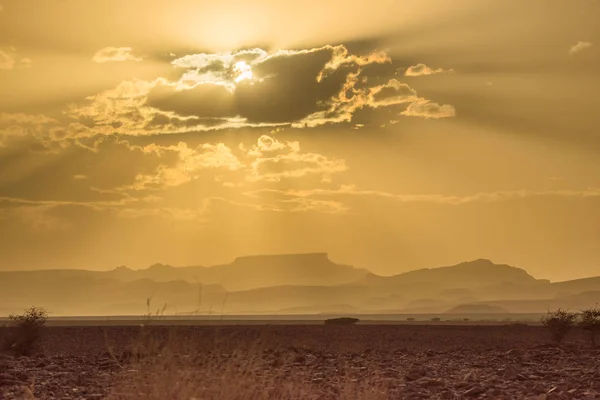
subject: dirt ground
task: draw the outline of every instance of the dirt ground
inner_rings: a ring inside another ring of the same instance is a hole
[[[0,355],[0,399],[140,399],[293,399],[451,399],[474,398],[497,399],[600,399],[600,349],[591,347],[585,332],[575,329],[560,347],[549,344],[549,337],[542,327],[534,326],[357,325],[353,326],[292,325],[250,326],[150,326],[142,327],[47,327],[40,352],[30,358]],[[4,327],[0,332],[0,342],[8,330]]]

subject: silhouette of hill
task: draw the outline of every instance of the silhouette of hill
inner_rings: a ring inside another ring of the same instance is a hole
[[[232,291],[247,290],[255,288],[288,285],[320,285],[331,286],[355,281],[365,276],[369,271],[331,262],[326,253],[307,254],[265,255],[240,257],[236,258],[233,263],[210,267],[195,266],[181,267],[174,267],[162,264],[155,264],[146,269],[134,270],[124,267],[120,267],[108,272],[108,276],[116,279],[125,280],[150,279],[161,282],[165,282],[173,280],[184,280],[191,283],[198,282],[220,284]]]
[[[539,281],[528,274],[525,270],[507,265],[495,264],[491,261],[486,259],[479,259],[474,261],[466,262],[455,265],[429,269],[421,269],[407,272],[389,277],[384,277],[373,274],[367,275],[361,283],[368,285],[393,286],[399,286],[419,284],[435,284],[439,286],[447,286],[453,289],[502,283],[510,283],[526,285],[533,284]]]
[[[327,253],[315,253],[310,254],[267,255],[240,257],[230,264],[214,267],[210,269],[219,278],[218,282],[233,290],[240,290],[264,287],[286,285],[308,286],[312,285],[325,286],[337,285],[357,281],[366,275],[368,271],[334,263],[329,260]]]
[[[494,309],[509,312],[541,313],[557,307],[577,309],[593,305],[600,301],[600,277],[553,283],[535,278],[522,269],[481,259],[444,267],[416,270],[388,277],[376,275],[366,270],[332,262],[325,253],[239,257],[229,264],[211,267],[198,266],[180,267],[158,264],[137,271],[123,266],[109,271],[61,270],[0,272],[0,315],[18,311],[33,304],[47,307],[57,315],[75,314],[79,315],[142,314],[155,311],[167,303],[167,314],[216,313],[316,313],[338,311],[425,313],[492,313]],[[146,304],[146,299],[151,299],[150,310]]]

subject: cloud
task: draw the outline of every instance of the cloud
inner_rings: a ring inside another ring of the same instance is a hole
[[[261,49],[257,48],[231,52],[207,53],[203,53],[187,55],[173,60],[172,63],[175,67],[188,69],[181,77],[180,82],[186,82],[194,85],[200,83],[204,84],[209,83],[220,85],[225,87],[231,90],[235,89],[236,78],[240,75],[237,67],[241,61],[245,63],[251,67],[263,61],[268,57],[268,53]]]
[[[167,153],[177,156],[174,165],[160,164],[154,174],[138,174],[133,184],[117,188],[116,191],[146,190],[157,190],[184,184],[198,178],[201,171],[209,169],[219,169],[235,171],[243,167],[239,159],[233,154],[231,149],[222,143],[212,144],[205,143],[191,149],[186,143],[181,142],[176,145],[168,146],[162,146],[153,144],[142,147],[134,146],[130,149],[141,151],[147,154],[154,154],[163,157]]]
[[[98,212],[108,211],[117,213],[123,209],[130,208],[132,203],[150,203],[156,200],[148,197],[144,198],[123,197],[122,199],[114,201],[70,201],[36,200],[0,196],[0,219],[17,219],[29,226],[35,231],[62,230],[70,227],[73,221],[69,221],[54,214],[53,211],[63,208],[70,207],[83,208]]]
[[[15,219],[30,227],[34,232],[52,231],[69,229],[75,222],[66,218],[57,211],[67,209],[84,209],[95,212],[108,212],[118,217],[130,219],[154,217],[177,221],[202,222],[206,220],[204,216],[208,211],[208,207],[213,199],[207,198],[200,201],[196,208],[152,205],[157,202],[157,198],[151,196],[138,199],[131,197],[126,197],[118,201],[92,201],[88,202],[31,200],[16,198],[0,197],[0,219]],[[134,204],[139,206],[134,208]]]
[[[409,67],[405,72],[405,76],[413,77],[424,76],[446,73],[452,73],[455,71],[451,69],[449,70],[445,70],[441,68],[433,69],[422,63],[420,63]]]
[[[125,131],[130,131],[135,135],[137,130],[143,130],[157,113],[146,106],[148,93],[158,83],[138,80],[122,82],[113,89],[107,90],[87,98],[87,104],[82,105],[70,104],[66,114],[77,120],[93,126],[93,133],[91,129],[89,134],[103,134],[112,135],[121,128]]]
[[[590,188],[582,190],[564,190],[542,191],[519,190],[513,191],[483,192],[467,195],[421,194],[396,194],[383,191],[369,190],[359,190],[353,185],[343,185],[336,189],[283,190],[273,189],[261,189],[244,193],[247,197],[278,202],[285,202],[291,199],[304,198],[360,197],[370,197],[387,199],[403,203],[430,203],[455,206],[481,202],[495,202],[534,197],[572,197],[577,198],[600,197],[600,188]]]
[[[166,111],[171,111],[183,116],[191,116],[201,118],[220,118],[235,117],[237,113],[234,108],[234,101],[233,94],[223,85],[216,83],[200,83],[189,89],[180,89],[175,85],[162,82],[150,90],[147,101],[147,105]]]
[[[367,107],[374,109],[407,103],[418,99],[417,92],[408,85],[395,79],[390,80],[384,84],[371,87],[361,88],[356,88],[361,71],[354,72],[347,75],[345,83],[338,95],[330,100],[328,109],[315,113],[292,125],[294,127],[300,128],[314,127],[334,123],[350,122],[357,111]]]
[[[411,102],[418,99],[417,92],[408,85],[404,83],[402,83],[395,79],[391,79],[388,83],[370,89],[369,96],[369,105],[375,107],[381,107],[401,104]]]
[[[190,55],[172,61],[175,66],[191,68],[181,78],[176,86],[171,88],[171,93],[167,95],[163,94],[163,101],[159,103],[160,94],[150,93],[151,104],[164,109],[201,117],[205,117],[207,113],[204,102],[211,97],[207,92],[211,91],[218,94],[212,112],[217,115],[238,116],[250,123],[292,123],[327,108],[326,103],[339,93],[345,83],[347,74],[362,65],[375,62],[383,62],[385,57],[378,53],[362,57],[350,55],[344,46],[329,46],[300,50],[280,50],[271,54],[261,49],[244,50],[240,52]],[[240,73],[236,66],[242,61],[247,72],[251,71],[251,78],[236,82],[236,74]],[[189,103],[193,97],[199,101]],[[214,107],[220,108],[215,112]]]
[[[316,177],[322,182],[330,182],[333,175],[347,170],[346,161],[341,159],[332,159],[319,153],[302,152],[298,141],[280,141],[268,135],[263,135],[249,148],[240,143],[238,147],[238,155],[229,147],[222,143],[212,144],[207,143],[192,147],[182,141],[178,145],[164,146],[152,144],[141,147],[128,145],[130,150],[165,159],[156,168],[154,172],[136,174],[134,182],[113,189],[103,190],[108,193],[122,193],[149,190],[163,190],[170,187],[176,187],[206,176],[202,173],[209,170],[218,170],[231,175],[216,174],[209,178],[225,187],[233,187],[260,182],[279,182],[286,179],[296,179],[306,177]]]
[[[574,45],[570,47],[569,52],[570,55],[573,55],[591,47],[592,47],[592,43],[587,41],[579,41]]]
[[[172,60],[173,68],[185,70],[177,81],[160,78],[153,81],[134,80],[122,82],[116,87],[87,98],[85,103],[70,105],[67,114],[80,123],[65,130],[64,136],[76,135],[83,137],[119,134],[131,136],[184,133],[248,127],[282,127],[309,128],[329,124],[350,123],[355,113],[365,107],[374,109],[413,102],[420,99],[415,90],[405,83],[385,77],[361,75],[367,70],[393,74],[394,68],[374,68],[392,62],[385,51],[375,51],[362,55],[351,54],[344,45],[327,46],[297,50],[280,50],[270,53],[261,49],[251,49],[233,52],[191,54]],[[244,63],[243,70],[247,79],[239,80],[239,63]]]
[[[5,147],[13,140],[23,139],[28,137],[37,139],[42,141],[47,134],[49,127],[53,126],[59,122],[44,115],[34,115],[19,113],[0,113],[0,148]]]
[[[450,105],[440,105],[429,101],[424,99],[421,99],[410,104],[406,110],[401,113],[401,115],[408,116],[416,117],[420,117],[428,119],[434,119],[447,118],[456,116],[456,111],[454,107]]]
[[[143,61],[143,58],[132,55],[133,49],[130,47],[107,47],[100,50],[96,53],[92,59],[95,63],[119,62],[132,61],[139,62]]]
[[[298,178],[310,175],[317,176],[324,182],[329,182],[334,174],[346,171],[347,167],[344,160],[336,159],[330,159],[323,155],[315,153],[302,153],[299,142],[283,142],[264,134],[258,139],[256,144],[246,151],[247,156],[255,159],[250,164],[250,168],[245,179],[251,182],[265,181],[276,182],[286,178]]]
[[[190,55],[174,60],[172,64],[182,68],[190,68],[181,78],[177,85],[172,86],[168,95],[163,95],[163,101],[159,104],[160,95],[151,94],[151,104],[163,109],[203,117],[207,116],[202,105],[206,98],[204,94],[207,90],[217,91],[212,85],[219,86],[230,91],[229,95],[223,90],[218,91],[217,104],[221,106],[219,115],[235,115],[251,124],[304,124],[310,121],[329,116],[328,120],[334,121],[339,118],[332,117],[332,113],[339,113],[339,100],[342,93],[350,89],[351,78],[364,66],[380,63],[388,63],[392,61],[384,51],[377,51],[361,56],[350,54],[347,48],[342,45],[333,46],[327,45],[317,48],[298,50],[281,50],[271,53],[258,49],[245,50],[240,52]],[[241,61],[245,62],[252,71],[252,78],[235,83],[235,65]],[[195,108],[187,104],[190,97],[198,97],[200,101]],[[204,87],[199,85],[211,85]]]

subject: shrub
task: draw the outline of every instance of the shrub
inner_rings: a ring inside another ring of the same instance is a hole
[[[549,311],[546,315],[542,317],[541,321],[544,327],[549,331],[552,338],[556,343],[561,343],[571,329],[575,324],[577,318],[577,314],[564,310],[560,308],[554,311]]]
[[[579,324],[582,328],[590,332],[590,338],[592,345],[596,346],[596,337],[598,332],[600,332],[600,309],[597,307],[582,310],[581,315],[581,320]]]
[[[328,325],[351,325],[355,324],[359,322],[359,319],[355,318],[345,317],[340,317],[342,318],[337,318],[329,319],[325,320],[325,324]]]
[[[435,318],[431,318],[431,321],[436,322],[440,322],[441,320],[441,318],[437,317],[433,317]]]
[[[48,314],[46,309],[34,306],[27,309],[21,314],[13,314],[9,315],[12,329],[4,344],[5,349],[10,351],[19,356],[26,356],[30,355],[37,349],[45,324],[47,320]]]
[[[415,318],[411,317],[407,318],[407,321],[415,321]]]

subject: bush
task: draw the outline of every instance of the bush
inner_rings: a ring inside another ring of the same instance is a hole
[[[441,320],[441,318],[437,317],[433,317],[435,318],[431,318],[431,321],[436,322],[440,322]]]
[[[325,324],[328,325],[351,325],[355,324],[359,322],[359,319],[355,318],[345,317],[341,317],[343,318],[337,318],[329,319],[325,320]]]
[[[579,324],[581,328],[590,331],[590,338],[592,345],[596,346],[596,337],[598,332],[600,332],[600,309],[597,307],[588,309],[581,311],[581,320]]]
[[[577,318],[577,314],[569,312],[560,308],[554,311],[548,311],[547,315],[543,316],[541,320],[542,324],[550,333],[553,340],[557,343],[561,343],[571,329],[575,324]]]
[[[47,320],[48,314],[46,309],[34,306],[25,310],[23,314],[13,314],[9,315],[12,329],[4,344],[4,348],[18,356],[27,356],[32,354],[37,348]]]
[[[411,317],[407,318],[407,321],[415,321],[415,318]]]

